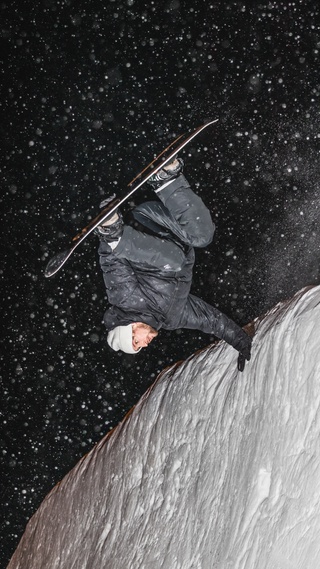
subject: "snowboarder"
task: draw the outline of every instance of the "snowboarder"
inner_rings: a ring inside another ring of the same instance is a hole
[[[100,240],[99,258],[110,306],[104,314],[104,323],[108,332],[107,342],[112,349],[130,354],[136,354],[156,337],[160,329],[171,330],[182,328],[193,329],[212,334],[225,341],[238,350],[244,366],[244,358],[250,360],[251,339],[242,328],[214,307],[190,293],[195,256],[194,247],[206,247],[212,240],[215,228],[208,210],[201,199],[192,190],[182,172],[183,160],[176,157],[171,163],[150,178],[149,182],[160,200],[147,202],[133,209],[134,218],[149,231],[145,232],[124,224],[120,209],[95,230]],[[103,202],[100,206],[105,207],[110,198]]]

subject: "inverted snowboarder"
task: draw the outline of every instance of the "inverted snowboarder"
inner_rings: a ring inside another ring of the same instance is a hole
[[[250,360],[251,339],[242,328],[214,307],[190,293],[195,255],[194,248],[207,246],[212,240],[215,228],[208,210],[201,199],[192,191],[186,179],[182,173],[183,161],[177,157],[148,181],[160,200],[143,203],[132,211],[136,221],[148,228],[148,234],[125,224],[119,210],[95,230],[100,240],[99,251],[99,258],[110,306],[104,314],[104,323],[108,332],[107,342],[113,350],[120,350],[128,354],[136,354],[156,337],[160,329],[171,330],[185,328],[198,330],[218,337],[234,347],[239,353],[238,367],[242,370],[244,366],[244,359]],[[105,206],[108,199],[100,205]]]

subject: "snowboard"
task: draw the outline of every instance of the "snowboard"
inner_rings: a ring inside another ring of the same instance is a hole
[[[121,198],[117,198],[108,204],[106,208],[102,209],[98,215],[72,239],[72,247],[57,254],[49,260],[44,272],[45,277],[51,277],[59,271],[81,243],[93,232],[95,228],[103,223],[107,218],[112,216],[114,212],[147,182],[150,177],[154,175],[167,164],[171,162],[176,155],[192,140],[205,129],[219,120],[218,118],[205,123],[194,130],[190,133],[185,133],[179,136],[172,142],[159,154],[132,180],[128,184],[128,192]]]

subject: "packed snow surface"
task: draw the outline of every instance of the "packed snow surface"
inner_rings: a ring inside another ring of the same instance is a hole
[[[298,569],[316,569],[320,567],[320,463],[319,446],[320,416],[320,361],[319,338],[320,316],[320,286],[302,290],[291,300],[279,304],[264,317],[256,320],[252,358],[242,374],[237,369],[237,353],[224,342],[211,346],[165,371],[120,425],[106,437],[52,490],[28,524],[23,537],[9,565],[9,569],[93,569]]]

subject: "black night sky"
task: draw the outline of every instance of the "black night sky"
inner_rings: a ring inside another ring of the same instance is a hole
[[[176,0],[161,3],[136,0],[28,0],[1,3],[1,98],[1,225],[2,251],[1,278],[3,318],[1,361],[1,443],[2,567],[8,563],[29,518],[55,483],[59,481],[98,440],[121,420],[163,368],[207,345],[213,338],[189,331],[165,332],[136,358],[110,352],[101,320],[107,303],[97,260],[97,237],[90,237],[57,276],[45,280],[43,272],[49,257],[68,246],[69,240],[95,215],[102,197],[122,189],[172,138],[213,118],[221,119],[183,152],[186,176],[211,210],[218,229],[211,247],[198,253],[193,292],[221,309],[242,325],[306,285],[320,283],[319,210],[320,87],[319,66],[320,38],[320,9],[318,1],[269,2]],[[152,194],[146,188],[123,210],[130,222],[130,207]]]

